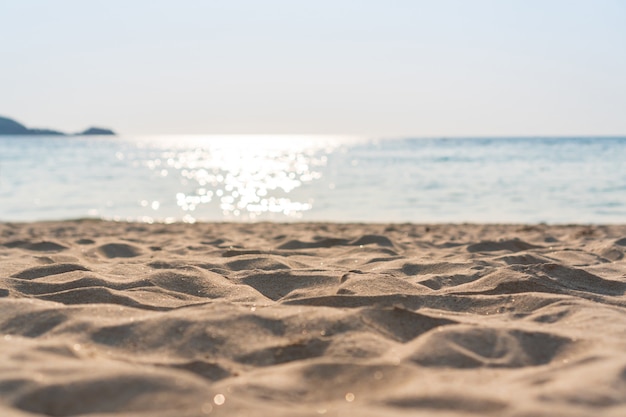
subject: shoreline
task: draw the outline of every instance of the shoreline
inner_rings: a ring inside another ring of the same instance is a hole
[[[537,222],[512,222],[504,221],[500,222],[468,221],[428,221],[424,222],[402,221],[354,221],[306,220],[299,219],[281,220],[262,219],[258,220],[196,220],[192,223],[181,220],[154,220],[150,222],[137,219],[123,219],[88,217],[75,217],[77,218],[26,220],[0,220],[0,225],[14,224],[19,225],[29,225],[59,223],[72,223],[95,222],[121,224],[150,225],[216,225],[256,225],[261,224],[288,225],[338,225],[369,226],[413,226],[417,227],[458,226],[490,226],[513,227],[617,227],[626,226],[626,222],[577,222],[555,223],[541,221]]]
[[[237,415],[311,416],[316,415],[410,416],[527,415],[624,415],[626,406],[626,225],[339,223],[141,223],[80,219],[63,221],[0,222],[0,380],[0,413],[19,416],[54,415],[132,416],[142,413],[158,416]]]

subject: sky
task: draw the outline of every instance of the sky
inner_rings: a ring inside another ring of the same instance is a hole
[[[124,134],[342,134],[376,136],[461,136],[626,135],[626,0],[331,0],[302,1],[294,0],[101,0],[2,0],[0,10],[0,115],[12,117],[30,127],[51,128],[72,132],[94,125],[111,128]]]

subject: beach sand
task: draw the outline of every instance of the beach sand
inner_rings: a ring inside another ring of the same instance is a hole
[[[85,220],[0,225],[0,416],[247,416],[599,416],[626,416],[626,226],[283,224],[136,224]]]

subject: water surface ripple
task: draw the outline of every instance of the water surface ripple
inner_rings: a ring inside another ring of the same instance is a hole
[[[166,221],[321,221],[406,222],[625,223],[626,217],[626,138],[526,138],[386,139],[332,136],[254,136],[75,137],[0,137],[0,221],[28,221],[92,217],[117,220]]]

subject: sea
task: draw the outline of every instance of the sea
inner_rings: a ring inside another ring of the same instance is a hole
[[[92,218],[122,221],[161,222],[244,222],[271,221],[412,223],[500,223],[601,224],[626,223],[626,137],[406,138],[335,136],[251,135],[209,135],[205,136],[0,136],[0,222],[11,222]]]

